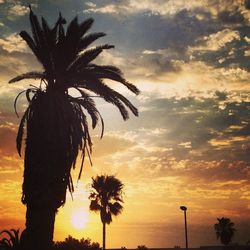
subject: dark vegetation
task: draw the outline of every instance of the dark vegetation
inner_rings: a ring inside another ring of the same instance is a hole
[[[148,248],[144,245],[140,245],[136,247],[138,248],[136,249],[141,250],[147,250]]]
[[[101,249],[99,245],[99,243],[93,242],[88,238],[86,239],[83,238],[79,240],[74,238],[73,237],[69,235],[64,241],[54,242],[50,249],[53,250],[99,250]],[[1,238],[0,243],[0,250],[25,250],[21,245],[20,238],[19,229],[15,230],[16,229],[13,229],[9,230],[3,230],[0,234]]]
[[[4,230],[0,232],[0,250],[10,250],[8,249],[15,250],[24,250],[21,248],[20,237],[20,230],[18,229],[12,229],[8,230]]]
[[[99,243],[94,242],[92,243],[90,239],[85,239],[83,238],[79,240],[72,237],[73,236],[69,236],[64,240],[65,241],[55,242],[52,248],[50,249],[55,250],[99,250],[101,249],[99,245]]]

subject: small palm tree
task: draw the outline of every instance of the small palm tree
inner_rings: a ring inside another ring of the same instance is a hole
[[[19,233],[19,229],[15,230],[16,229],[12,229],[8,230],[4,230],[0,232],[0,236],[4,235],[5,233],[6,237],[1,238],[0,243],[0,249],[9,250],[21,250],[20,238]]]
[[[64,26],[67,21],[60,15],[54,27],[50,27],[43,17],[41,23],[35,14],[30,9],[30,20],[32,36],[24,30],[20,34],[43,67],[43,72],[30,72],[17,76],[8,82],[12,83],[27,79],[40,79],[40,85],[30,87],[19,94],[26,93],[28,106],[21,119],[16,140],[18,152],[21,156],[21,149],[24,131],[26,128],[26,139],[25,148],[22,202],[27,206],[26,215],[26,232],[23,240],[26,250],[48,250],[52,244],[56,211],[65,203],[67,188],[71,194],[74,190],[71,174],[71,169],[75,167],[76,161],[79,151],[82,151],[82,161],[85,155],[90,156],[92,145],[87,118],[87,114],[91,118],[93,129],[100,121],[102,128],[101,137],[103,133],[103,120],[95,104],[93,97],[101,98],[117,107],[125,121],[129,116],[128,109],[137,117],[138,111],[127,98],[111,88],[104,81],[108,79],[120,83],[136,94],[140,92],[135,86],[124,79],[119,68],[108,65],[98,65],[93,62],[103,51],[115,47],[107,44],[88,48],[95,40],[106,35],[103,33],[87,33],[95,20],[91,18],[79,23],[77,17],[72,20],[66,30]],[[83,160],[79,174],[80,179],[83,165]],[[76,91],[71,95],[72,90]],[[14,105],[16,106],[16,99]]]
[[[112,215],[116,216],[122,212],[123,206],[120,204],[123,202],[122,197],[122,191],[124,186],[121,181],[112,175],[102,175],[92,179],[92,186],[91,184],[92,189],[89,198],[91,200],[90,205],[90,211],[100,212],[100,215],[103,226],[103,250],[105,250],[106,244],[106,224],[110,224],[112,221]]]
[[[216,233],[217,239],[220,239],[221,243],[225,245],[226,246],[231,242],[236,230],[234,227],[235,224],[228,218],[224,217],[220,218],[217,218],[218,222],[218,223],[215,224],[214,227]]]

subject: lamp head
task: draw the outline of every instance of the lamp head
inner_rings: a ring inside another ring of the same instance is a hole
[[[187,207],[185,206],[180,206],[180,209],[184,211],[188,210],[187,209]]]

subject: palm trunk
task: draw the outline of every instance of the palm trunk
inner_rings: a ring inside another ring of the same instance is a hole
[[[53,209],[45,208],[37,208],[27,205],[26,216],[26,228],[24,233],[22,236],[22,244],[24,249],[27,250],[50,250],[53,242],[54,225],[56,212],[56,209],[52,208]]]
[[[103,250],[106,250],[106,223],[103,223]]]

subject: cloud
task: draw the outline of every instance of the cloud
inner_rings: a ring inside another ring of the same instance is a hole
[[[83,11],[86,13],[91,13],[91,12],[95,13],[112,14],[118,14],[128,12],[130,8],[128,7],[130,6],[122,5],[121,5],[117,3],[113,3],[98,7],[97,6],[95,3],[91,2],[88,2],[86,3],[87,9]],[[121,2],[120,0],[119,2]]]
[[[131,199],[136,196],[139,203],[138,192],[143,197],[148,196],[156,198],[151,202],[165,201],[166,195],[170,203],[179,200],[183,202],[191,202],[186,197],[192,197],[193,204],[200,204],[199,212],[204,206],[208,208],[212,216],[216,216],[212,206],[219,199],[226,201],[235,195],[241,204],[247,204],[249,197],[248,193],[250,172],[249,165],[250,161],[249,154],[250,150],[249,109],[248,94],[244,92],[216,92],[208,92],[207,95],[196,93],[186,97],[164,97],[160,98],[151,93],[151,97],[140,100],[140,119],[131,119],[127,123],[119,122],[113,117],[109,117],[109,121],[112,120],[112,133],[108,132],[108,147],[97,151],[97,157],[95,157],[95,146],[93,157],[94,165],[97,171],[114,173],[125,179],[127,186],[133,185],[128,195]],[[235,207],[230,211],[226,211],[225,214],[233,213],[236,217],[245,211]],[[205,203],[201,200],[205,195],[210,202]],[[218,211],[224,212],[226,206],[221,205]]]
[[[201,42],[200,40],[201,45],[196,45],[196,47],[190,48],[192,51],[199,50],[212,51],[216,51],[227,46],[227,44],[235,40],[240,40],[240,35],[238,31],[232,30],[231,30],[227,28],[227,29],[222,30],[208,36],[203,37],[202,40]]]
[[[248,147],[243,145],[248,145],[250,135],[248,129],[249,117],[249,102],[241,100],[231,100],[232,96],[220,98],[217,92],[217,98],[213,97],[189,97],[177,99],[176,97],[156,99],[143,103],[144,110],[140,113],[140,126],[148,130],[141,130],[138,134],[138,140],[143,138],[146,148],[156,147],[170,148],[170,151],[164,153],[167,157],[179,160],[185,159],[200,160],[198,159],[217,160],[223,160],[228,153],[227,159],[235,160],[240,159],[248,161],[249,159],[247,151]],[[164,132],[157,137],[155,133],[149,134],[144,134],[150,129],[155,130],[156,128],[161,129],[165,128]],[[185,123],[185,128],[182,127]]]
[[[4,50],[11,53],[12,52],[27,52],[27,46],[25,42],[17,33],[12,33],[14,34],[11,34],[5,38],[4,39],[0,39],[0,47],[4,48],[2,49]]]
[[[134,146],[134,142],[121,136],[109,134],[106,133],[102,140],[95,140],[98,138],[95,138],[93,150],[93,155],[95,158],[98,157],[110,157],[110,155],[120,152],[121,152],[125,151]]]
[[[18,16],[22,16],[27,14],[28,12],[29,14],[29,9],[28,7],[21,4],[22,3],[17,2],[16,4],[12,5],[9,9],[9,14],[11,15]]]
[[[16,136],[16,132],[17,134],[16,127],[12,124],[8,124],[8,123],[5,125],[0,125],[0,139],[1,137],[0,146],[0,153],[1,157],[6,156],[14,155],[16,152],[15,146]]]
[[[141,54],[144,58],[144,62],[148,62],[152,67],[156,66],[156,72],[152,76],[158,75],[158,65],[164,65],[167,71],[175,71],[179,72],[180,66],[175,65],[182,61],[189,62],[193,60],[202,61],[211,66],[221,68],[240,68],[248,71],[248,47],[244,39],[249,32],[247,27],[248,13],[242,1],[207,1],[203,2],[195,1],[151,1],[145,0],[138,4],[133,1],[109,1],[92,1],[87,3],[87,7],[97,14],[99,12],[108,12],[114,14],[105,20],[104,23],[115,19],[117,23],[123,23],[118,30],[115,25],[106,23],[108,27],[112,26],[113,32],[109,29],[115,44],[119,44],[121,49],[130,48],[132,57],[136,53],[138,58]],[[154,54],[142,54],[146,51],[154,51]],[[170,51],[178,55],[178,58],[173,58]],[[127,13],[124,17],[122,13]]]
[[[93,0],[85,3],[86,7],[86,12],[92,12],[107,13],[117,15],[132,14],[145,13],[149,13],[163,15],[174,15],[180,11],[185,10],[189,10],[189,11],[202,6],[202,3],[193,0],[187,1],[189,2],[183,0],[179,1],[169,0],[168,1],[162,0],[153,1],[149,0],[144,0],[139,2],[128,0],[121,0],[117,1],[109,0],[103,1]]]
[[[197,60],[201,60],[212,66],[220,68],[238,68],[250,71],[248,63],[249,59],[248,52],[249,49],[247,37],[249,33],[249,28],[245,27],[240,29],[232,31],[228,30],[228,29],[220,31],[215,34],[211,34],[208,38],[203,38],[206,42],[203,46],[199,46],[195,48],[190,48],[192,59]]]
[[[212,0],[200,1],[196,1],[192,0],[188,1],[182,0],[178,1],[170,0],[167,1],[163,0],[151,1],[153,0],[144,0],[139,3],[135,1],[127,0],[121,0],[117,1],[109,0],[101,1],[97,0],[93,0],[85,3],[85,12],[100,13],[107,13],[119,16],[120,15],[129,15],[146,13],[150,14],[155,14],[165,16],[173,16],[182,11],[186,10],[195,15],[200,19],[205,18],[204,12],[210,13],[213,19],[217,19],[226,23],[238,23],[244,21],[244,18],[248,17],[246,10],[248,5],[248,1],[245,1],[245,5],[242,0],[229,0],[231,1],[224,0],[216,1]]]
[[[3,38],[0,39],[0,51],[1,57],[0,66],[1,74],[1,78],[3,81],[7,81],[11,79],[11,78],[26,72],[33,70],[40,70],[41,68],[34,55],[31,54],[24,41],[23,42],[16,33],[15,33]]]

